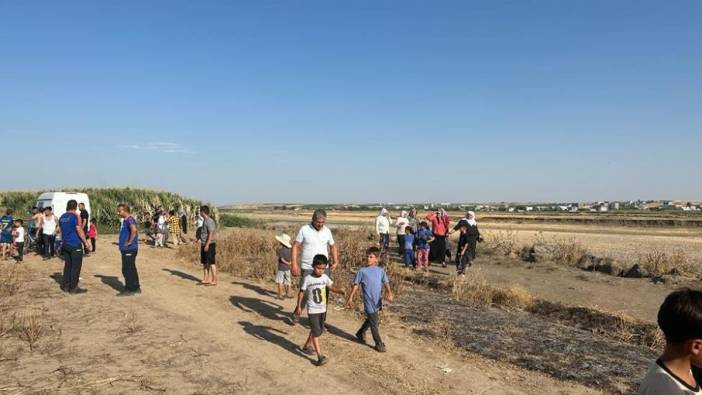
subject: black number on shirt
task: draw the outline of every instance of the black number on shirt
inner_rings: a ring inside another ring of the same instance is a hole
[[[316,288],[312,290],[312,298],[315,303],[320,304],[322,303],[322,289],[320,288]]]

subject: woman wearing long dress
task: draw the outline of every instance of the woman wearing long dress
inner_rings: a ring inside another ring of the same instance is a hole
[[[448,234],[450,223],[450,218],[444,209],[440,209],[435,212],[430,213],[425,217],[431,224],[434,241],[431,243],[429,261],[433,262],[445,264],[446,250],[446,239]]]

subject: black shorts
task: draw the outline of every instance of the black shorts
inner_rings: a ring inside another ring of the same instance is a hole
[[[205,246],[201,246],[201,264],[207,266],[211,265],[215,265],[216,247],[216,243],[211,243],[213,244],[210,244],[207,252],[205,252],[204,247]]]
[[[313,337],[320,337],[324,331],[324,327],[326,315],[325,313],[320,313],[318,314],[308,314],[311,332]]]

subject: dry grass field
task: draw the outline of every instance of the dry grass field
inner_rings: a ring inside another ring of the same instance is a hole
[[[122,287],[118,255],[111,236],[103,238],[96,254],[85,260],[82,285],[90,290],[86,295],[70,296],[59,292],[57,282],[62,263],[57,260],[45,262],[30,254],[23,265],[0,261],[0,370],[10,373],[0,378],[0,393],[229,393],[326,392],[329,387],[344,393],[377,392],[411,394],[456,393],[536,394],[549,393],[631,393],[661,346],[661,336],[654,323],[657,308],[667,293],[680,286],[699,286],[699,231],[692,228],[647,228],[538,223],[480,223],[487,241],[479,245],[479,256],[465,278],[457,277],[451,267],[432,266],[427,274],[404,269],[393,252],[382,258],[397,298],[382,315],[382,330],[390,352],[381,355],[352,341],[362,316],[359,300],[352,311],[341,308],[342,298],[333,299],[330,311],[331,331],[323,336],[323,346],[333,362],[319,369],[297,347],[305,340],[306,326],[289,324],[294,301],[274,299],[275,233],[294,233],[310,214],[247,213],[261,225],[256,229],[222,229],[218,244],[218,266],[223,273],[218,287],[199,287],[198,250],[193,244],[159,251],[142,244],[138,262],[144,294],[131,298],[114,297]],[[364,259],[364,249],[375,242],[370,227],[374,213],[330,214],[329,221],[340,247],[342,264],[333,277],[345,288]],[[657,267],[661,272],[676,270],[659,278],[623,278],[580,268],[578,260],[588,254]],[[525,247],[539,245],[539,260],[524,261]],[[309,388],[310,373],[327,385]]]

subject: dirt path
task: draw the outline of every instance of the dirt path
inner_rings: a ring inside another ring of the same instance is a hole
[[[18,321],[30,313],[40,317],[44,333],[31,352],[26,342],[11,333],[0,336],[0,368],[5,374],[0,377],[0,393],[19,394],[42,392],[137,393],[163,392],[168,393],[327,393],[331,390],[340,393],[534,393],[598,393],[582,386],[474,355],[466,358],[412,334],[402,323],[389,323],[381,327],[389,349],[384,355],[350,340],[360,323],[352,312],[331,308],[328,321],[335,328],[321,338],[325,352],[331,359],[327,366],[315,367],[309,357],[296,350],[306,337],[307,329],[302,326],[290,326],[288,318],[294,302],[276,300],[265,286],[222,275],[218,287],[197,286],[199,271],[196,265],[176,261],[174,251],[142,247],[137,260],[144,294],[123,298],[115,296],[121,287],[119,256],[111,238],[101,240],[97,253],[85,260],[81,285],[90,291],[85,295],[69,295],[62,293],[52,275],[61,271],[62,263],[57,259],[45,263],[32,255],[24,263],[30,280],[21,292],[0,302],[3,321],[17,313]],[[1,271],[11,263],[0,263]]]

